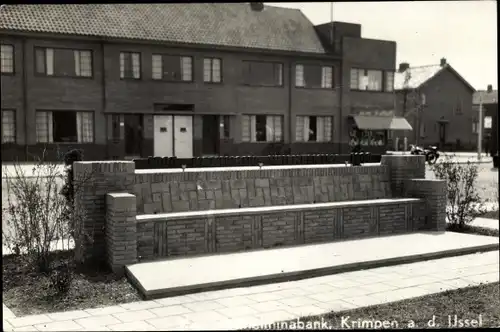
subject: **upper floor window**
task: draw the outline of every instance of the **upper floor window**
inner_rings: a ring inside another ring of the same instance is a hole
[[[303,142],[328,142],[332,141],[332,117],[322,116],[296,116],[296,141]]]
[[[35,65],[36,73],[49,76],[59,76],[82,77],[92,77],[93,72],[92,65],[92,50],[78,50],[54,48],[45,48],[35,47]]]
[[[394,90],[394,72],[390,71],[386,71],[385,74],[385,91],[388,92],[393,92]]]
[[[189,82],[193,81],[193,62],[192,57],[188,56],[176,56],[172,55],[152,54],[152,78],[156,80],[177,81],[185,81]]]
[[[283,66],[281,63],[271,62],[247,61],[243,61],[243,82],[245,85],[260,86],[283,86]]]
[[[2,109],[1,112],[2,122],[2,126],[1,130],[2,134],[2,139],[1,143],[15,143],[16,141],[16,125],[15,112],[14,110],[10,110]]]
[[[282,130],[283,120],[283,116],[267,115],[244,115],[242,118],[242,141],[247,142],[279,142],[283,140]]]
[[[204,61],[204,82],[220,83],[221,81],[221,59],[215,58],[205,58]]]
[[[14,73],[14,47],[11,45],[6,45],[2,44],[1,47],[1,73],[10,73],[10,74]]]
[[[140,53],[132,52],[120,52],[120,79],[141,79],[141,60]]]
[[[352,68],[351,71],[351,80],[350,85],[351,89],[356,90],[378,91],[382,91],[383,75],[383,71],[379,70],[374,70],[356,69]]]
[[[36,135],[38,143],[94,143],[94,116],[93,112],[85,111],[80,112],[70,111],[36,111]]]
[[[316,88],[333,88],[333,67],[328,66],[308,65],[297,64],[295,72],[295,87]]]

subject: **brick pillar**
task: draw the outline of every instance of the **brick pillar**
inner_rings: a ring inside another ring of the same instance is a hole
[[[136,215],[136,195],[125,193],[111,193],[106,195],[107,212],[106,215],[106,234],[107,256],[107,262],[115,274],[119,275],[123,275],[125,266],[129,264],[133,264],[137,262],[137,238]]]
[[[436,231],[445,231],[446,227],[446,208],[447,200],[446,196],[447,190],[447,184],[445,180],[417,179],[406,180],[405,187],[405,196],[413,198],[421,198],[425,200],[427,212],[426,221],[426,229]]]
[[[404,184],[406,180],[413,179],[425,179],[425,156],[407,155],[383,155],[381,159],[381,165],[388,165],[391,187],[392,193],[394,197],[404,197]]]
[[[90,161],[86,162],[75,162],[73,166],[74,168],[74,178],[76,182],[82,184],[75,187],[75,207],[84,214],[79,234],[75,234],[75,250],[76,260],[82,262],[86,260],[101,261],[105,260],[106,256],[105,220],[106,216],[106,194],[110,193],[132,193],[135,180],[135,163],[132,161]]]

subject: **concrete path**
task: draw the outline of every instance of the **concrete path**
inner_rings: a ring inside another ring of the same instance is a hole
[[[500,226],[499,228],[500,221],[498,219],[482,218],[475,218],[472,223],[473,226],[475,226],[492,229],[499,230]]]
[[[396,266],[379,268],[297,281],[195,294],[150,301],[144,301],[102,308],[11,318],[4,317],[4,331],[120,331],[198,330],[239,329],[256,326],[272,328],[269,324],[280,321],[335,311],[339,311],[397,301],[484,283],[499,282],[499,252],[489,252]]]
[[[313,245],[308,245],[225,254],[173,259],[135,264],[126,267],[133,281],[147,298],[154,298],[191,293],[213,289],[228,288],[258,283],[263,284],[272,281],[294,280],[350,270],[350,271],[391,264],[401,264],[420,260],[444,257],[459,253],[472,253],[482,250],[498,250],[498,238],[493,237],[449,232],[422,232],[365,239],[333,242]]]

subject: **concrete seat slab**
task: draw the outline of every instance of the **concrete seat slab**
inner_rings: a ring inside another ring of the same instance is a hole
[[[172,259],[134,264],[126,267],[127,275],[132,283],[136,286],[145,298],[158,298],[218,289],[230,288],[285,281],[344,272],[413,262],[484,251],[499,250],[498,238],[485,236],[447,232],[422,232],[416,233],[381,237],[274,249],[267,249],[235,253]]]

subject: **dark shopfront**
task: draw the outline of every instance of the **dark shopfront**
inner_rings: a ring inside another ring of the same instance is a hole
[[[352,150],[359,144],[360,151],[380,154],[387,152],[389,132],[394,131],[412,130],[412,128],[405,118],[389,116],[377,116],[355,115],[350,117],[349,126],[349,143]]]

